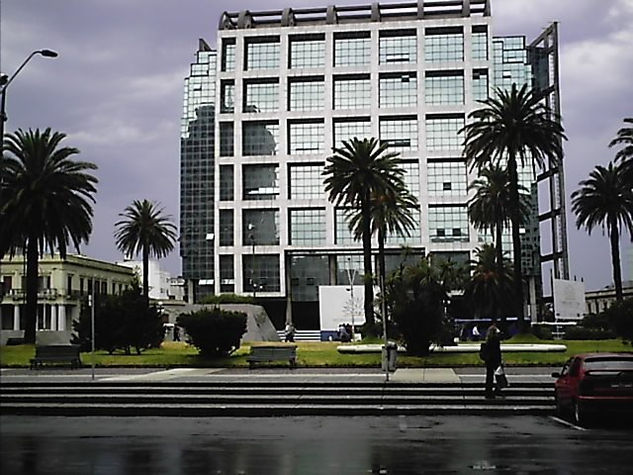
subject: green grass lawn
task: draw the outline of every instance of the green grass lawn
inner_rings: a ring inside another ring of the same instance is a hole
[[[139,355],[125,355],[118,352],[110,356],[107,352],[99,351],[95,353],[95,365],[100,366],[144,366],[167,367],[177,366],[206,367],[248,367],[247,356],[250,351],[250,344],[246,343],[229,357],[212,359],[200,357],[196,349],[184,343],[165,342],[160,348],[148,350]],[[620,340],[546,341],[533,338],[529,336],[519,336],[507,341],[513,343],[551,343],[567,345],[567,351],[556,353],[534,352],[506,352],[503,356],[507,365],[559,365],[565,362],[571,355],[588,352],[633,351],[631,345],[625,344]],[[297,352],[299,366],[308,367],[380,367],[380,354],[342,354],[337,351],[338,342],[299,342]],[[402,355],[398,355],[398,367],[454,366],[482,366],[478,353],[437,353],[424,358]],[[5,367],[27,367],[35,352],[34,345],[0,346],[0,366]],[[92,364],[92,354],[82,353],[81,358],[84,365]],[[281,361],[271,366],[288,366]]]

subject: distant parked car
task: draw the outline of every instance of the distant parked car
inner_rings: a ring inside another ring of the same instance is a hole
[[[555,385],[555,394],[557,414],[561,416],[570,414],[575,423],[582,424],[586,422],[588,416],[609,413],[619,413],[633,415],[633,353],[592,353],[574,356],[567,361],[560,372],[555,372],[551,375],[557,378]]]

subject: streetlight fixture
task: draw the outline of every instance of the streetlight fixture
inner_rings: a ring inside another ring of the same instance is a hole
[[[0,204],[2,201],[2,197],[4,186],[2,169],[3,171],[4,149],[4,136],[5,122],[7,121],[6,106],[6,92],[9,85],[32,58],[33,57],[38,54],[44,57],[53,58],[58,56],[58,53],[52,50],[46,49],[32,51],[29,55],[11,76],[5,75],[0,73]],[[0,281],[0,302],[4,295],[4,283]]]

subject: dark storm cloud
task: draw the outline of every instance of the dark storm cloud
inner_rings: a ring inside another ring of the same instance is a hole
[[[59,59],[34,58],[8,91],[8,129],[51,126],[68,134],[68,144],[80,148],[83,158],[99,164],[99,192],[91,244],[84,251],[96,257],[112,260],[120,258],[113,245],[112,227],[118,215],[133,199],[157,199],[177,219],[179,176],[179,135],[184,80],[201,36],[214,46],[218,21],[222,11],[277,9],[285,7],[323,6],[330,3],[359,5],[367,2],[356,0],[331,1],[309,0],[256,0],[231,2],[207,0],[56,0],[5,0],[1,5],[0,70],[10,74],[33,49],[48,48],[60,51]],[[623,117],[631,116],[630,79],[633,75],[632,39],[633,2],[629,0],[493,0],[494,35],[524,34],[532,40],[553,20],[560,21],[562,102],[568,137],[566,170],[568,195],[598,162],[605,164],[614,155],[605,147],[620,126]],[[607,241],[598,230],[591,238],[576,230],[570,215],[568,228],[573,272],[585,278],[590,288],[599,288],[611,280]],[[164,262],[176,274],[180,266],[176,251]]]

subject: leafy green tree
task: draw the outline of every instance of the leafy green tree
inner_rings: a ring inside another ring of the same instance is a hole
[[[542,101],[542,95],[530,89],[525,85],[518,89],[515,83],[509,91],[497,88],[493,97],[482,102],[484,107],[469,114],[471,121],[462,130],[465,134],[464,155],[471,167],[483,168],[492,163],[506,162],[510,180],[509,192],[512,205],[510,209],[510,218],[512,232],[514,263],[513,270],[514,290],[516,301],[516,312],[523,321],[523,285],[521,265],[521,244],[520,237],[521,215],[518,165],[536,165],[541,168],[550,163],[557,165],[562,164],[563,153],[562,140],[566,138],[559,119]]]
[[[496,262],[496,248],[488,243],[476,250],[476,260],[472,261],[473,273],[470,280],[465,289],[465,295],[474,311],[476,316],[485,317],[503,317],[512,307],[512,275],[509,260],[503,260],[501,268]]]
[[[622,226],[633,235],[633,194],[630,183],[623,165],[610,162],[606,168],[599,165],[589,174],[589,178],[580,182],[581,188],[572,193],[572,209],[577,218],[576,225],[579,229],[584,227],[590,235],[594,227],[599,226],[605,227],[610,240],[613,276],[617,300],[621,301],[623,297],[619,242]]]
[[[376,138],[360,140],[354,137],[350,141],[343,141],[342,148],[334,148],[334,155],[328,158],[324,173],[325,189],[329,196],[329,200],[337,206],[346,206],[359,211],[364,261],[364,310],[366,323],[371,326],[374,322],[373,307],[372,251],[371,247],[372,197],[395,193],[404,188],[403,173],[397,153],[388,152],[386,143],[380,144]]]
[[[469,200],[468,209],[470,220],[477,229],[484,230],[490,229],[495,238],[496,259],[497,265],[500,269],[504,266],[502,243],[503,230],[510,221],[510,217],[513,213],[512,208],[514,204],[510,192],[510,175],[506,169],[497,164],[490,164],[484,168],[480,170],[479,177],[470,184],[469,189],[474,190],[476,194]],[[521,223],[524,223],[530,211],[527,192],[524,186],[519,185],[519,214]]]
[[[119,295],[105,295],[95,294],[95,345],[97,349],[107,350],[111,355],[117,350],[121,350],[130,355],[133,347],[138,355],[147,349],[159,347],[164,337],[164,328],[161,314],[155,305],[147,306],[140,287],[137,283],[133,282],[131,288],[124,291]],[[80,344],[83,351],[88,351],[91,347],[91,309],[85,301],[83,305],[79,320],[73,321],[73,343]]]
[[[460,279],[452,264],[441,266],[431,264],[428,259],[422,259],[418,264],[398,269],[389,276],[386,287],[386,300],[389,310],[405,341],[408,354],[428,356],[431,342],[443,343],[444,336],[447,332],[446,328],[449,324],[445,309],[448,299],[448,291],[456,287]]]
[[[127,255],[135,255],[142,252],[143,280],[143,293],[147,302],[149,291],[149,259],[150,255],[160,258],[167,256],[173,249],[176,238],[175,225],[170,221],[171,217],[163,214],[165,210],[149,200],[136,200],[123,211],[120,215],[123,219],[115,223],[115,236],[117,248]]]
[[[4,150],[8,153],[4,158],[1,172],[3,183],[3,200],[0,206],[0,259],[8,254],[12,255],[26,248],[26,274],[25,343],[35,343],[38,283],[38,265],[40,255],[48,248],[51,253],[58,252],[64,260],[71,242],[78,251],[81,242],[87,242],[92,230],[93,203],[98,179],[89,172],[98,168],[92,163],[73,160],[73,155],[80,153],[77,148],[60,146],[66,135],[47,128],[42,133],[39,129],[24,131],[20,129],[6,137]]]
[[[240,339],[246,331],[246,313],[226,311],[214,306],[214,309],[206,308],[193,312],[181,314],[177,320],[177,325],[183,328],[188,336],[190,343],[199,349],[201,355],[215,357],[228,355],[240,347]]]

